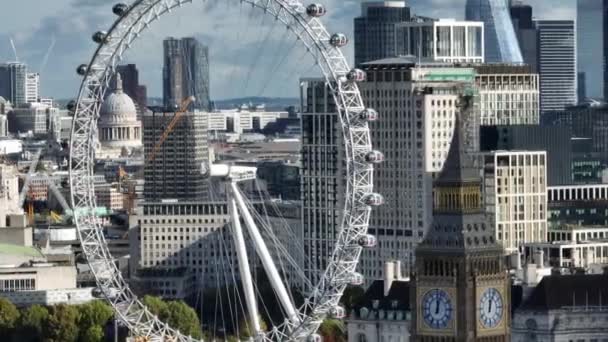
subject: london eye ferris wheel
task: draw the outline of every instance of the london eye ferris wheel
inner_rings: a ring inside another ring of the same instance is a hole
[[[358,86],[365,78],[365,72],[350,68],[340,48],[349,43],[345,34],[328,32],[320,20],[327,8],[320,4],[305,5],[295,0],[234,0],[242,6],[246,6],[284,26],[290,33],[292,38],[307,51],[320,71],[335,102],[344,154],[345,180],[341,216],[331,255],[327,255],[328,261],[322,276],[312,285],[301,304],[295,302],[288,286],[268,247],[251,207],[238,185],[256,178],[255,168],[213,164],[205,167],[208,176],[220,178],[226,184],[231,221],[230,226],[238,264],[238,275],[241,281],[242,307],[254,339],[270,341],[285,340],[317,341],[322,338],[315,332],[326,317],[343,318],[345,313],[338,301],[347,285],[363,283],[363,277],[355,271],[362,249],[375,246],[375,238],[367,233],[371,208],[383,202],[382,196],[373,192],[373,165],[383,160],[382,153],[372,149],[368,123],[377,119],[377,112],[364,105]],[[196,341],[165,324],[144,305],[130,288],[117,267],[107,246],[100,220],[95,214],[96,202],[94,183],[95,147],[101,103],[107,93],[117,65],[136,40],[161,17],[179,13],[178,9],[192,4],[194,0],[136,0],[129,4],[117,4],[112,9],[117,19],[107,31],[96,32],[92,39],[99,45],[89,63],[78,68],[78,72],[83,78],[74,112],[70,151],[70,181],[73,212],[83,251],[96,281],[98,289],[113,307],[118,318],[133,334],[147,341]],[[258,260],[271,285],[284,316],[283,320],[267,327],[260,323],[260,299],[252,280],[252,258]],[[247,238],[254,247],[248,250],[245,245]]]

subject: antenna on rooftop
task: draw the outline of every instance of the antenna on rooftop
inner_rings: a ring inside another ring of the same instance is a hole
[[[9,37],[9,40],[15,57],[15,61],[18,62],[19,62],[19,58],[18,57],[16,48],[13,40],[12,37]]]

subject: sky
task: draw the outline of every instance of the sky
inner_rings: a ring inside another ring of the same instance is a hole
[[[188,4],[155,22],[126,54],[124,62],[136,63],[140,71],[141,82],[149,87],[149,96],[159,96],[162,92],[162,40],[169,36],[177,37],[194,36],[210,47],[211,90],[212,98],[217,99],[236,97],[243,94],[284,97],[297,95],[297,79],[304,76],[314,76],[317,72],[313,61],[285,30],[259,11],[254,12],[235,0],[194,0],[192,4]],[[111,11],[114,0],[18,0],[4,6],[0,14],[0,62],[15,61],[15,56],[9,40],[13,40],[19,60],[28,64],[30,72],[41,72],[41,96],[67,100],[76,96],[81,79],[74,71],[78,65],[89,61],[96,47],[90,37],[97,30],[107,30],[116,18]],[[329,13],[322,20],[330,32],[343,32],[352,38],[353,18],[360,15],[360,0],[318,0],[327,6]],[[463,18],[465,0],[408,0],[414,14],[439,18]],[[575,0],[523,0],[534,7],[534,15],[539,19],[575,19]],[[352,43],[343,50],[349,61],[353,61],[353,48]]]

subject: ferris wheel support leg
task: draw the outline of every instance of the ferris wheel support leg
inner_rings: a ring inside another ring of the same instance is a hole
[[[290,321],[294,323],[299,323],[300,321],[294,305],[291,300],[265,243],[245,203],[236,183],[232,181],[231,186],[232,194],[237,203],[241,213],[244,219],[250,236],[254,243],[254,246],[262,262],[264,268],[281,304],[283,307]]]
[[[257,336],[261,331],[257,302],[253,286],[251,274],[247,252],[239,216],[235,199],[231,197],[230,202],[230,211],[232,222],[232,231],[235,244],[241,279],[243,285],[244,293],[249,314],[249,319],[253,329],[254,336]]]

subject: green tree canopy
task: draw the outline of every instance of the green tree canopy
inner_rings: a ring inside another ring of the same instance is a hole
[[[61,305],[54,306],[50,308],[50,314],[46,324],[43,330],[45,339],[46,342],[73,342],[77,341],[80,330],[78,324],[80,317],[80,313],[77,307],[60,304]]]
[[[18,320],[20,316],[18,309],[9,301],[3,298],[0,298],[0,336],[9,336],[15,328]]]
[[[104,332],[102,327],[98,325],[93,325],[85,329],[81,335],[80,341],[83,342],[103,342],[104,340]]]
[[[173,328],[178,330],[182,333],[200,339],[202,336],[200,321],[195,311],[182,301],[172,301],[168,303],[157,297],[151,296],[145,296],[143,299],[143,303],[149,308],[151,312],[158,316],[162,320],[168,323]]]
[[[80,325],[86,328],[94,326],[100,326],[102,327],[106,325],[108,321],[112,318],[113,312],[110,306],[102,301],[96,300],[83,305],[80,308],[81,316],[79,322]]]
[[[348,286],[345,290],[342,296],[340,301],[344,308],[348,311],[352,310],[355,305],[360,301],[361,301],[365,293],[365,291],[362,287],[358,286]]]
[[[42,340],[44,326],[46,325],[49,318],[49,312],[47,308],[39,305],[33,305],[21,311],[21,316],[17,324],[19,339],[20,342],[25,342],[23,341],[32,342]]]
[[[319,333],[323,338],[323,342],[346,342],[346,331],[343,322],[339,320],[333,319],[326,319],[321,325],[319,329]]]

